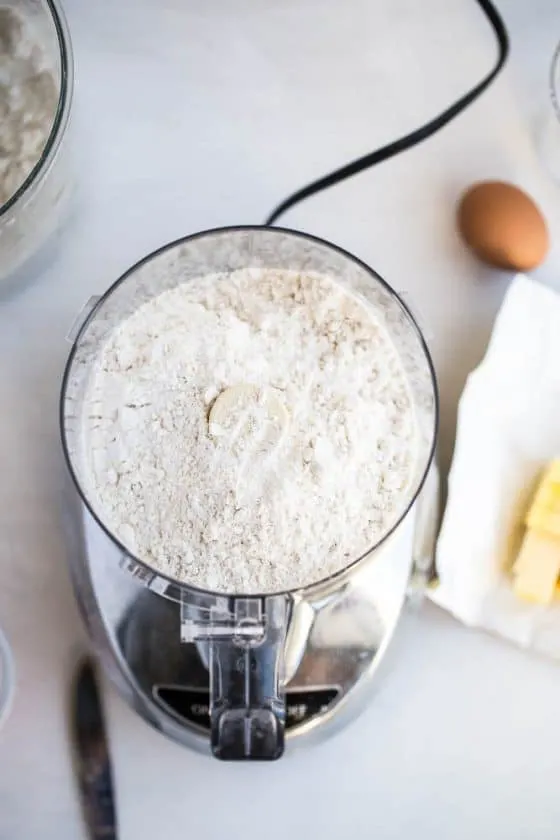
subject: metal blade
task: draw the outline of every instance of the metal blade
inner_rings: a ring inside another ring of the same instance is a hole
[[[117,840],[117,825],[110,755],[95,667],[91,659],[86,659],[78,666],[73,695],[72,722],[72,731],[76,755],[76,773],[78,781],[84,817],[91,840]]]

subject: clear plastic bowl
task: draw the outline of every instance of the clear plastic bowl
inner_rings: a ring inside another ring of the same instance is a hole
[[[44,243],[60,224],[71,184],[67,137],[73,90],[73,61],[70,37],[65,18],[58,0],[0,0],[0,9],[13,9],[25,18],[41,46],[54,73],[58,88],[58,102],[51,130],[42,154],[20,187],[0,208],[0,284],[4,284],[25,261]]]

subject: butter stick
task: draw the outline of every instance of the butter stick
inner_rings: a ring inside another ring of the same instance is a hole
[[[534,603],[545,605],[550,604],[554,599],[557,582],[560,575],[560,540],[556,537],[547,533],[529,529],[526,534],[519,554],[513,568],[514,581],[513,588],[516,595],[521,599]]]

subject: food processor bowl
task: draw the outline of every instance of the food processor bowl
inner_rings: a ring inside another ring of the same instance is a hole
[[[52,126],[42,153],[24,181],[0,208],[0,287],[6,287],[16,272],[52,235],[61,223],[71,189],[71,166],[68,134],[73,92],[73,57],[69,30],[59,0],[0,0],[0,10],[13,10],[24,18],[44,54],[57,85],[58,97]]]
[[[284,750],[285,711],[285,687],[302,661],[318,608],[348,592],[348,583],[370,566],[374,572],[374,584],[383,591],[378,611],[379,635],[385,645],[406,593],[412,557],[407,535],[412,531],[410,514],[432,462],[437,432],[438,402],[435,376],[429,353],[413,317],[395,292],[370,268],[346,251],[312,236],[274,227],[225,228],[192,235],[164,247],[132,266],[101,298],[95,301],[76,334],[63,378],[60,409],[62,441],[70,473],[84,509],[86,553],[94,566],[95,557],[104,557],[107,569],[117,566],[153,593],[175,603],[181,644],[195,644],[210,677],[210,741],[215,756],[225,759],[277,759]],[[318,272],[333,277],[351,294],[373,307],[396,348],[406,376],[418,427],[416,466],[408,493],[390,531],[361,557],[356,557],[339,572],[295,592],[225,593],[197,589],[159,573],[133,555],[109,529],[90,482],[83,456],[83,408],[91,371],[102,347],[118,327],[141,306],[162,292],[209,274],[229,273],[243,268],[262,268]],[[102,612],[107,632],[113,633],[109,593]],[[409,554],[392,566],[391,553]],[[383,569],[383,582],[375,584],[375,568]],[[136,598],[133,587],[130,591],[130,603]],[[122,668],[129,668],[129,663],[117,663]]]

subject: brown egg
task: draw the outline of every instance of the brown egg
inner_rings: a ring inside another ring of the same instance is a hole
[[[464,193],[458,206],[458,227],[463,238],[467,244],[482,261],[499,268],[517,271],[527,271],[536,267],[545,259],[549,246],[549,238],[545,219],[534,201],[518,187],[499,181],[488,181],[475,184]]]

